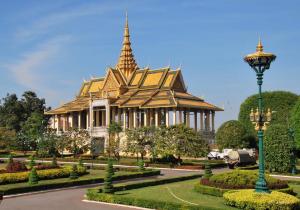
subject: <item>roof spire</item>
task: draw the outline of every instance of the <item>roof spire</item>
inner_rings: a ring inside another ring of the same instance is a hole
[[[263,47],[260,36],[259,39],[259,41],[257,46],[256,49],[257,52],[263,52]]]
[[[120,56],[117,64],[116,65],[116,69],[117,69],[123,73],[126,78],[130,78],[129,77],[138,67],[134,58],[134,56],[132,52],[130,38],[128,23],[128,19],[127,10],[126,12],[126,18],[124,32],[123,39],[123,43]]]

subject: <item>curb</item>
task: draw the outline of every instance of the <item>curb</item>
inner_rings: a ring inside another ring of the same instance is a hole
[[[101,204],[113,206],[119,207],[123,207],[135,209],[142,210],[153,210],[155,209],[144,208],[136,206],[125,205],[121,204],[109,203],[97,201],[93,201],[87,200],[83,199],[85,200],[81,200],[84,202],[89,203]]]
[[[300,176],[294,176],[282,175],[270,174],[270,176],[275,177],[280,177],[287,178],[296,179],[300,179]]]

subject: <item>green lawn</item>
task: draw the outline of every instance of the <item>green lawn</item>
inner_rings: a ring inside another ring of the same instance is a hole
[[[227,206],[222,202],[224,202],[223,198],[213,196],[205,195],[198,193],[193,190],[194,184],[199,181],[199,179],[190,180],[162,185],[150,187],[141,188],[132,190],[116,192],[116,195],[122,195],[130,197],[154,200],[172,202],[182,204],[188,204],[181,200],[184,200],[199,205],[203,207],[208,207],[225,210],[226,209],[236,209]]]
[[[104,170],[88,170],[89,174],[81,176],[77,179],[75,180],[86,180],[98,178],[104,178],[105,172]],[[37,185],[35,186],[44,185],[58,183],[64,183],[72,181],[68,178],[58,178],[60,179],[43,180],[39,181]],[[0,185],[0,191],[5,191],[9,189],[27,187],[28,185],[27,181],[22,183],[10,184]],[[128,174],[132,174],[135,172],[119,171],[114,173],[116,174],[114,175],[123,175]]]

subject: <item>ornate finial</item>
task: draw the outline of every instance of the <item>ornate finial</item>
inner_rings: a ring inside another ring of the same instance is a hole
[[[126,12],[126,18],[124,32],[123,40],[123,44],[121,52],[116,68],[117,69],[123,73],[126,78],[130,78],[129,77],[138,67],[134,58],[134,56],[132,52],[130,38],[128,22],[128,18],[127,11]]]
[[[256,49],[257,52],[263,52],[263,47],[260,36],[259,39],[259,41],[257,46]]]

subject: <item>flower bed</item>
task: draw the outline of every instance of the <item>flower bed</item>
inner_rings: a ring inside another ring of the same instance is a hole
[[[225,199],[225,203],[230,206],[233,206],[242,209],[246,209],[273,210],[294,210],[299,208],[300,204],[300,200],[297,198],[293,196],[284,193],[273,191],[270,193],[257,193],[253,190],[249,189],[247,190],[239,190],[231,191],[224,193],[223,198]]]
[[[71,167],[70,166],[66,166],[68,167],[65,167],[57,169],[50,169],[38,170],[37,173],[40,180],[51,179],[68,177],[69,176],[71,171]],[[15,183],[24,182],[28,181],[29,171],[24,171],[26,172],[8,173],[4,173],[0,174],[0,185],[7,184],[11,184]],[[78,174],[81,175],[85,174],[87,173],[85,167],[78,167]]]

